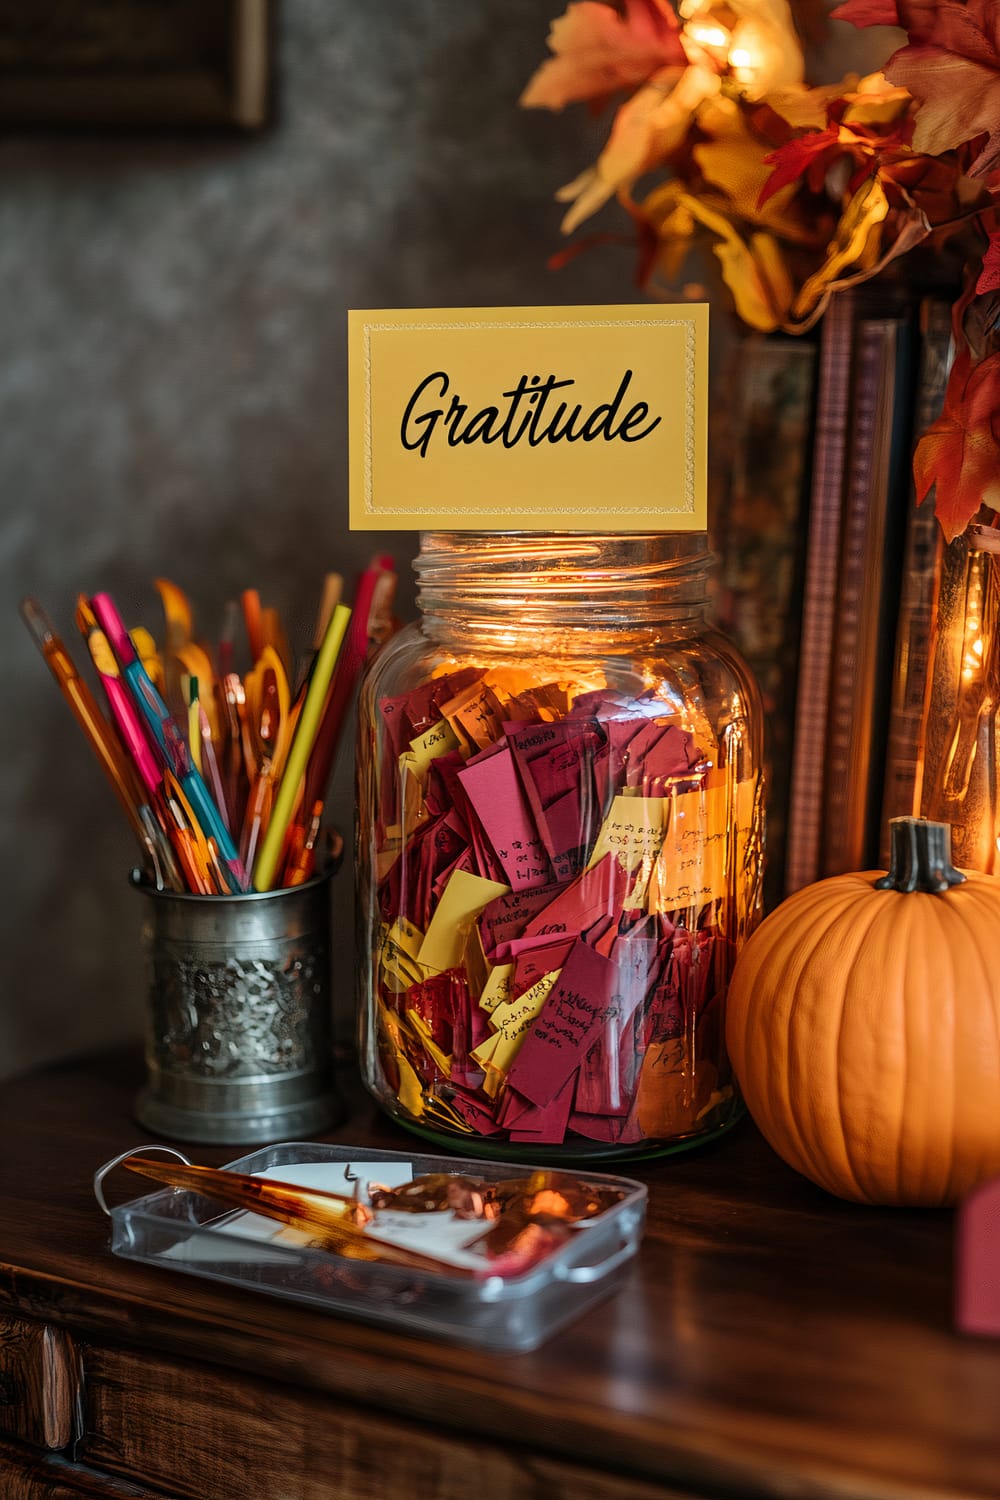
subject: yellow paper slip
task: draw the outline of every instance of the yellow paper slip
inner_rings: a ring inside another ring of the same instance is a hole
[[[404,917],[399,917],[392,927],[385,930],[379,953],[382,975],[387,987],[394,993],[401,993],[427,977],[428,972],[419,962],[416,956],[423,941],[423,934]]]
[[[479,998],[479,1003],[482,1009],[490,1013],[510,999],[514,970],[514,963],[497,964],[491,971]]]
[[[613,853],[621,866],[630,873],[640,872],[631,896],[630,905],[640,906],[644,904],[648,882],[664,840],[664,817],[668,799],[618,794],[615,798],[600,830],[587,869],[594,868],[608,853]]]
[[[460,748],[459,741],[446,719],[442,718],[422,735],[409,742],[409,753],[403,752],[407,763],[414,768],[422,781],[426,779],[427,772],[433,760],[438,757]]]
[[[492,1068],[506,1074],[512,1065],[523,1041],[534,1021],[540,1013],[561,971],[554,970],[545,974],[526,992],[514,1000],[508,1000],[497,1005],[490,1016],[491,1024],[496,1027],[496,1034],[485,1041],[471,1055],[480,1066]]]
[[[429,925],[418,955],[420,965],[439,971],[455,968],[462,963],[467,935],[473,922],[490,901],[509,892],[508,885],[483,878],[457,869],[451,875]]]

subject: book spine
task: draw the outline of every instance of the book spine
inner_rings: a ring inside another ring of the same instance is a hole
[[[812,484],[810,503],[786,850],[785,889],[787,895],[818,878],[819,867],[829,686],[836,608],[838,563],[851,377],[851,354],[855,312],[855,295],[849,290],[834,297],[822,324]]]
[[[823,875],[867,868],[876,861],[885,774],[889,687],[898,608],[904,515],[909,487],[906,466],[912,439],[909,319],[897,317],[860,320],[856,342],[856,379],[844,519],[831,697],[821,868]]]
[[[715,611],[718,625],[734,637],[758,682],[765,712],[765,774],[767,785],[768,857],[764,890],[766,909],[776,906],[783,895],[783,851],[785,844],[805,550],[804,514],[809,470],[817,346],[808,339],[773,336],[743,339],[733,374],[731,463],[728,483],[713,511],[713,545],[719,557]]]
[[[861,320],[857,334],[849,461],[844,506],[833,659],[830,680],[820,873],[826,876],[864,867],[868,811],[867,786],[875,723],[874,689],[879,611],[882,589],[895,366],[895,343],[899,329],[898,321]]]
[[[894,656],[883,804],[878,863],[887,868],[889,819],[919,814],[925,758],[925,706],[934,622],[938,596],[941,531],[930,499],[918,508],[911,484],[902,570],[900,604]],[[940,415],[950,365],[951,345],[951,304],[935,299],[926,299],[920,309],[921,346],[919,379],[914,416],[917,436],[927,430]]]

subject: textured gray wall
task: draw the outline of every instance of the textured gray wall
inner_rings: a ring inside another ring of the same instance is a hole
[[[80,658],[72,614],[76,592],[112,591],[133,623],[160,621],[151,579],[162,573],[189,590],[205,633],[216,634],[224,599],[255,585],[303,639],[325,569],[359,570],[380,539],[347,534],[345,312],[348,307],[635,301],[628,251],[598,250],[553,275],[544,258],[559,242],[554,190],[594,158],[606,127],[577,107],[561,117],[516,109],[517,95],[543,53],[547,27],[563,0],[375,0],[284,0],[277,13],[277,123],[264,135],[252,138],[9,136],[0,139],[0,614],[3,627],[2,928],[0,932],[0,1075],[140,1032],[142,1013],[137,901],[125,882],[134,855],[123,817],[16,613],[19,596],[38,593]],[[338,1030],[351,1032],[352,881],[346,868],[337,883],[341,964]],[[829,67],[884,55],[885,43],[841,26]],[[350,744],[334,777],[333,814],[346,830],[352,819]],[[413,609],[409,572],[415,536],[383,537],[403,568],[403,612]],[[720,306],[712,308],[716,343],[727,327]]]
[[[16,612],[22,593],[39,594],[81,661],[72,610],[77,591],[111,590],[134,623],[160,623],[152,578],[163,573],[189,590],[205,633],[216,634],[225,598],[252,584],[303,634],[308,628],[324,569],[358,570],[380,539],[347,534],[345,312],[348,307],[633,300],[628,253],[585,257],[559,275],[544,268],[559,233],[552,191],[591,159],[598,136],[581,110],[561,118],[517,111],[516,97],[538,59],[559,0],[388,0],[359,5],[320,0],[284,0],[277,21],[277,123],[253,138],[10,136],[0,140],[0,605],[4,641],[3,926],[0,938],[0,1075],[140,1032],[142,1013],[137,901],[125,882],[134,855],[125,822]],[[337,881],[342,960],[339,1030],[350,1031],[351,873]],[[349,753],[335,773],[334,815],[345,828],[352,817]],[[384,537],[403,567],[406,611],[414,536]]]

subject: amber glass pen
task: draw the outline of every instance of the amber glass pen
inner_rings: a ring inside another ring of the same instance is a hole
[[[126,1168],[179,1189],[187,1189],[240,1209],[269,1217],[312,1235],[323,1247],[351,1259],[388,1262],[424,1270],[462,1276],[469,1274],[428,1253],[420,1254],[364,1230],[374,1217],[368,1207],[342,1195],[273,1181],[223,1169],[150,1160],[138,1155],[124,1160]]]

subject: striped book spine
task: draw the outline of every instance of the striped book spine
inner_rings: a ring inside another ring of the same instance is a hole
[[[835,624],[842,507],[850,406],[852,349],[856,294],[847,290],[834,297],[824,317],[822,328],[805,580],[786,851],[785,888],[787,895],[819,877],[829,689]]]

